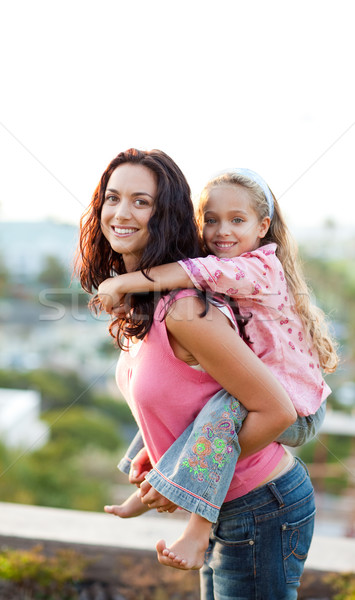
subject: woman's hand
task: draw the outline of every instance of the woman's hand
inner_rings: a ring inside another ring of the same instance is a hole
[[[132,461],[129,474],[129,482],[138,486],[139,487],[147,474],[152,468],[148,454],[145,447],[140,450]]]
[[[108,278],[99,285],[97,294],[101,304],[104,310],[108,313],[113,313],[117,314],[121,312],[124,304],[125,292],[121,291],[120,284],[120,276]]]
[[[146,506],[150,508],[155,508],[159,512],[167,512],[172,513],[179,507],[158,492],[146,481],[145,481],[140,485],[140,489],[137,495],[140,495],[141,502]]]

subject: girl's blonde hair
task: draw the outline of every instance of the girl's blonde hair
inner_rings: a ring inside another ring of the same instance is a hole
[[[275,196],[272,194],[274,202],[274,212],[267,235],[261,240],[261,245],[272,243],[277,243],[276,254],[283,267],[289,291],[294,299],[294,309],[300,317],[305,329],[309,334],[313,344],[318,353],[321,367],[327,374],[335,371],[339,361],[336,349],[336,344],[329,332],[324,312],[310,301],[310,291],[304,277],[298,253],[298,248],[288,229]],[[236,173],[231,172],[219,175],[208,182],[202,191],[197,211],[197,221],[201,232],[204,221],[204,208],[212,188],[224,185],[239,185],[249,190],[253,208],[261,221],[270,214],[267,200],[263,191],[259,185],[247,177]]]

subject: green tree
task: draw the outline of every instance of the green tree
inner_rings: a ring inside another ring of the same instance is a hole
[[[10,286],[10,274],[8,270],[4,260],[2,254],[0,254],[0,298],[3,297],[9,297],[10,295],[9,284]]]
[[[57,371],[45,369],[37,369],[32,371],[23,373],[13,370],[0,370],[0,387],[19,389],[35,389],[41,394],[43,410],[47,410],[66,407],[74,403],[77,405],[85,405],[92,404],[92,392],[88,388],[87,383],[80,379],[76,372],[59,373]]]
[[[44,418],[50,426],[51,432],[51,440],[54,442],[61,442],[66,449],[71,453],[79,451],[88,446],[93,446],[110,451],[118,450],[121,443],[121,439],[118,432],[119,424],[99,412],[92,409],[86,409],[79,407],[72,407],[68,410],[63,412],[59,411],[52,411],[45,414]]]
[[[2,370],[0,374],[0,387],[31,389],[39,389],[44,399],[44,404],[48,409],[42,417],[50,424],[50,440],[44,447],[34,452],[19,452],[0,446],[0,496],[2,501],[87,510],[102,510],[102,506],[109,500],[116,471],[115,467],[123,442],[122,427],[132,424],[133,419],[127,405],[105,396],[96,396],[93,391],[87,392],[87,385],[74,373],[61,374],[52,371],[40,370],[24,373]]]
[[[44,447],[34,452],[20,454],[0,446],[0,496],[2,501],[85,510],[101,510],[111,495],[111,489],[115,472],[114,466],[117,461],[121,440],[116,424],[109,418],[96,411],[77,407],[64,412],[56,411],[45,414],[51,426],[51,438]],[[95,468],[95,464],[99,464],[99,468]]]
[[[56,256],[48,255],[44,258],[42,270],[38,276],[38,282],[47,286],[47,287],[60,288],[67,288],[71,279],[67,270],[57,258]]]

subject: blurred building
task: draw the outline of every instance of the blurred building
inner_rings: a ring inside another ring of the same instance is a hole
[[[0,255],[6,266],[11,272],[12,276],[18,276],[25,282],[27,278],[37,276],[43,267],[43,261],[46,256],[55,256],[72,274],[73,259],[78,241],[78,227],[49,221],[39,222],[0,222]]]
[[[40,395],[37,391],[27,390],[5,389],[0,388],[0,438],[2,443],[9,448],[20,448],[29,451],[37,450],[46,444],[49,438],[49,428],[47,424],[40,420],[40,410],[41,400]]]

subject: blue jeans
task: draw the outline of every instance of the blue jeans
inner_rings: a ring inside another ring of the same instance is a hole
[[[182,508],[200,515],[213,523],[217,521],[220,509],[230,485],[240,453],[238,434],[247,411],[237,400],[224,390],[219,390],[203,408],[194,421],[172,445],[146,477],[149,483],[164,496]],[[301,445],[316,435],[324,419],[326,406],[324,402],[317,413],[308,417],[299,417],[276,441],[291,446]],[[131,444],[125,456],[120,462],[118,468],[128,474],[131,461],[144,444],[139,432]]]
[[[201,585],[201,600],[296,600],[301,577],[313,534],[315,509],[313,488],[306,467],[297,457],[294,466],[284,475],[265,485],[254,490],[242,497],[222,505],[217,523],[213,527],[204,565],[200,571]]]

